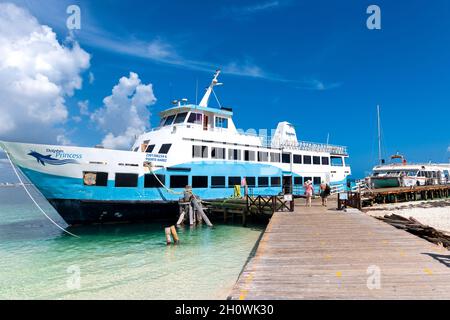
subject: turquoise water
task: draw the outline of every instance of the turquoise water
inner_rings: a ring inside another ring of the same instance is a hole
[[[107,225],[71,228],[70,231],[80,236],[80,240],[64,234],[49,222],[31,203],[22,188],[0,188],[0,299],[225,299],[262,232],[263,226],[244,228],[238,225],[215,224],[214,228],[202,227],[177,229],[182,244],[166,246],[163,227],[163,223],[124,225]],[[64,224],[47,202],[39,197],[39,202],[52,217]]]

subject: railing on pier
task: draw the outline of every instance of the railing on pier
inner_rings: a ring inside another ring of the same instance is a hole
[[[292,195],[285,195],[283,196],[263,196],[249,197],[251,196],[246,197],[246,206],[247,212],[263,214],[264,213],[271,213],[287,211],[292,212],[294,211],[294,199]]]

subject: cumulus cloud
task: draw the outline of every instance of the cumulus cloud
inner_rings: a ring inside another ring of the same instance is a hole
[[[87,100],[83,100],[85,101],[79,101],[78,103],[79,111],[80,115],[89,115],[89,101]]]
[[[50,27],[41,24],[27,11],[11,3],[0,3],[0,137],[5,138],[28,138],[32,140],[36,137],[35,132],[42,136],[63,131],[63,129],[54,130],[68,119],[68,110],[65,104],[65,98],[73,95],[75,90],[82,88],[82,80],[81,73],[90,67],[90,55],[85,51],[74,41],[67,41],[66,45],[59,42],[55,33]],[[51,139],[55,140],[56,136]]]
[[[153,88],[152,84],[143,85],[137,73],[131,72],[128,77],[122,77],[112,90],[112,94],[104,98],[102,107],[96,111],[91,115],[91,120],[99,126],[106,134],[102,141],[103,147],[114,149],[128,149],[132,144],[136,136],[141,134],[149,127],[150,113],[147,107],[155,104],[156,98],[153,92]]]

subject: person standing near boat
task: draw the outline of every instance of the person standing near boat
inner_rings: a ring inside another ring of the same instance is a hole
[[[322,182],[320,185],[320,196],[322,200],[322,206],[327,206],[327,198],[330,194],[331,193],[331,189],[329,185],[325,182]]]
[[[307,207],[311,207],[312,196],[314,191],[313,185],[311,180],[307,180],[304,186],[305,187],[306,205]]]

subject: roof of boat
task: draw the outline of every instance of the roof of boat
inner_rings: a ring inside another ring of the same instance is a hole
[[[233,113],[230,109],[222,108],[202,107],[198,105],[192,104],[187,104],[185,105],[178,105],[160,112],[160,117],[165,116],[174,112],[175,111],[179,112],[180,111],[204,111],[214,113],[220,115],[227,116],[231,116],[234,114]]]
[[[448,163],[410,163],[404,164],[398,163],[400,164],[391,164],[379,165],[374,167],[373,170],[412,170],[421,169],[423,166],[427,169],[434,168],[450,168],[450,164]]]

